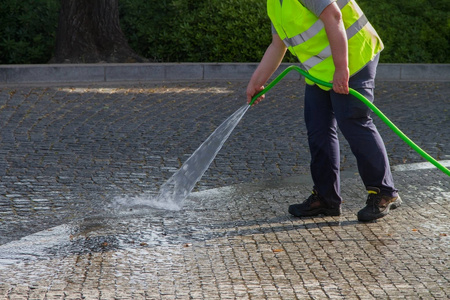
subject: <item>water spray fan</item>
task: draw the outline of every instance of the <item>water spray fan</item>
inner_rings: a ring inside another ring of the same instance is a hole
[[[450,170],[441,164],[435,159],[423,150],[410,139],[393,123],[371,102],[361,94],[355,90],[349,87],[349,93],[354,96],[361,101],[373,111],[379,118],[405,142],[414,150],[424,158],[435,166],[444,173],[450,176]],[[298,72],[305,77],[309,79],[319,85],[327,87],[332,88],[332,84],[321,80],[316,78],[300,68],[300,67],[293,65],[288,67],[279,75],[265,88],[260,92],[252,98],[252,100],[248,106],[252,106],[256,99],[263,95],[267,92],[274,86],[288,73],[293,70]]]

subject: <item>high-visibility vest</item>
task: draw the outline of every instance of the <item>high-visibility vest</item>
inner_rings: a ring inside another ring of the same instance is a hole
[[[292,54],[298,58],[302,67],[315,77],[327,82],[332,82],[335,67],[333,61],[330,45],[326,34],[323,22],[309,10],[298,0],[267,0],[267,7],[268,14],[278,34]],[[350,76],[354,74],[360,70],[380,52],[384,47],[380,38],[358,5],[354,0],[336,0],[337,4],[341,11],[348,41],[348,60]],[[306,79],[308,84],[315,84],[311,81]],[[330,88],[320,87],[327,90]]]

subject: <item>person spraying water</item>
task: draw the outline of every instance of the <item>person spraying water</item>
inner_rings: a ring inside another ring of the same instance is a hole
[[[340,155],[337,125],[348,142],[356,158],[360,175],[369,194],[365,207],[358,212],[358,221],[370,221],[386,216],[390,210],[401,205],[402,201],[394,184],[384,143],[371,118],[369,108],[349,93],[349,85],[372,102],[375,76],[380,52],[383,48],[383,43],[355,1],[311,0],[267,0],[268,16],[272,23],[272,41],[248,85],[247,96],[249,100],[262,89],[263,85],[278,67],[285,54],[287,49],[298,58],[303,67],[312,75],[316,75],[326,82],[332,82],[332,89],[308,81],[305,92],[305,119],[311,156],[311,173],[314,184],[311,195],[303,203],[289,205],[289,213],[298,217],[316,216],[320,214],[338,216],[342,213],[341,205],[342,201],[340,185]]]
[[[325,215],[338,216],[342,213],[341,206],[339,162],[339,144],[337,136],[337,126],[339,126],[356,157],[360,175],[369,194],[364,208],[358,212],[358,221],[371,221],[386,216],[391,210],[401,205],[402,201],[394,184],[384,143],[376,128],[370,115],[370,110],[374,111],[389,127],[415,150],[449,176],[449,171],[411,141],[373,105],[373,93],[376,70],[383,43],[355,1],[313,0],[267,0],[268,13],[272,23],[272,41],[250,80],[247,89],[247,101],[249,105],[242,107],[223,123],[193,154],[171,178],[161,187],[157,200],[171,202],[181,207],[185,199],[205,172],[216,155],[250,106],[260,102],[264,97],[265,93],[290,71],[295,70],[306,77],[307,84],[305,94],[305,118],[311,155],[311,172],[314,184],[311,196],[302,203],[289,205],[289,213],[298,217]],[[287,49],[299,58],[301,65],[307,71],[295,66],[290,66],[264,89],[264,85],[279,66]]]

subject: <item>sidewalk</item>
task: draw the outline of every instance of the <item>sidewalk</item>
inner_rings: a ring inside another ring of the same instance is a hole
[[[365,203],[366,193],[357,173],[355,160],[345,140],[341,140],[342,188],[345,201],[342,217],[294,218],[287,213],[287,206],[309,196],[312,185],[309,174],[309,155],[302,111],[304,82],[289,77],[272,89],[265,101],[249,110],[234,131],[181,210],[159,210],[150,207],[152,196],[170,176],[224,120],[245,103],[246,80],[199,80],[131,83],[27,84],[0,87],[0,299],[387,299],[448,299],[450,295],[449,251],[450,247],[450,178],[427,163],[379,120],[375,120],[387,146],[397,187],[405,204],[376,223],[358,223],[356,213]],[[431,155],[450,168],[450,98],[450,81],[424,81],[380,80],[377,84],[375,104],[409,137]]]

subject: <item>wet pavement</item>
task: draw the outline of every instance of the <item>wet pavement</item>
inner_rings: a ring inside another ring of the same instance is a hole
[[[0,86],[0,299],[326,299],[448,299],[450,295],[449,257],[450,253],[450,178],[427,163],[375,116],[376,122],[385,142],[393,168],[394,177],[405,204],[374,223],[359,223],[356,218],[357,211],[365,205],[366,193],[357,173],[355,160],[345,140],[341,138],[343,216],[297,219],[287,214],[287,207],[308,197],[312,188],[309,176],[309,154],[303,117],[303,82],[284,80],[272,89],[264,102],[248,110],[181,210],[163,210],[150,207],[153,196],[159,188],[221,123],[244,104],[246,82],[174,82],[134,84],[107,84],[42,86]],[[411,82],[387,81],[377,83],[376,104],[404,133],[433,157],[450,167],[450,82]]]

